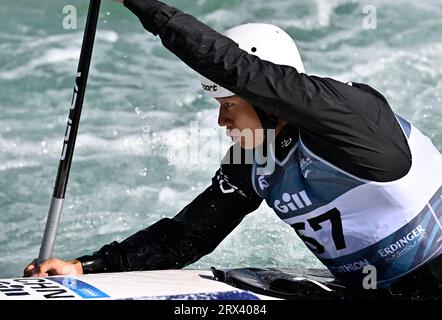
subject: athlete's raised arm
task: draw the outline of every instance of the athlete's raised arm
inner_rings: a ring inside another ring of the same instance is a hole
[[[254,106],[283,119],[300,129],[303,140],[312,151],[340,168],[361,178],[377,181],[392,181],[401,177],[407,173],[411,165],[411,154],[401,129],[395,116],[386,99],[379,93],[367,85],[355,83],[348,84],[328,78],[312,76],[303,73],[291,66],[277,64],[261,59],[257,56],[241,49],[236,42],[211,28],[190,15],[156,0],[125,0],[124,4],[138,17],[146,30],[160,37],[164,46],[197,72],[217,84],[248,101]]]

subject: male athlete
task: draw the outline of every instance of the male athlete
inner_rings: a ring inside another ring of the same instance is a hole
[[[216,98],[220,105],[218,122],[240,146],[242,160],[251,155],[254,161],[234,164],[234,145],[226,156],[208,188],[172,219],[166,218],[122,241],[106,245],[93,254],[69,261],[50,259],[37,266],[35,261],[25,269],[25,276],[38,276],[179,268],[185,267],[213,251],[218,245],[247,215],[258,208],[263,199],[283,221],[289,224],[308,247],[332,273],[338,282],[348,287],[362,287],[364,266],[375,266],[377,273],[377,287],[384,288],[420,289],[424,292],[439,292],[441,281],[442,226],[442,156],[427,137],[407,121],[394,114],[384,96],[366,84],[348,83],[306,74],[295,42],[280,27],[264,24],[246,24],[230,29],[223,35],[177,9],[155,0],[125,0],[124,5],[138,17],[146,30],[160,37],[164,46],[202,76],[202,86],[206,93]],[[240,135],[245,129],[253,132],[251,140]],[[263,151],[266,161],[257,155],[257,150]]]

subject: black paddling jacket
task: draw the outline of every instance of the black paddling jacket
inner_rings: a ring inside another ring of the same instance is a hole
[[[411,165],[411,155],[408,145],[394,114],[385,98],[378,92],[367,85],[355,83],[349,85],[332,79],[301,74],[293,67],[277,65],[263,60],[240,49],[236,43],[189,15],[156,0],[125,0],[124,4],[138,17],[146,30],[160,37],[164,46],[197,72],[247,100],[256,107],[287,120],[288,124],[277,137],[276,155],[283,157],[286,150],[278,142],[291,138],[296,141],[300,134],[304,144],[313,152],[334,165],[360,178],[383,182],[397,180],[407,173]],[[120,243],[116,242],[106,245],[92,255],[80,257],[84,273],[90,273],[181,268],[196,261],[214,250],[221,241],[242,221],[245,216],[258,208],[262,200],[254,191],[251,180],[252,164],[233,164],[224,160],[209,187],[172,219],[163,219],[151,226],[138,232]],[[223,194],[222,189],[225,183],[235,186],[235,192]],[[228,152],[225,160],[231,156]]]

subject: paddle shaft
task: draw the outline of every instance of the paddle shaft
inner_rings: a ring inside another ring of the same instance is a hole
[[[56,236],[61,216],[72,161],[74,152],[77,135],[86,88],[90,65],[97,25],[101,0],[90,0],[89,8],[78,67],[70,109],[68,121],[63,144],[62,154],[60,160],[53,194],[41,246],[38,261],[39,264],[52,256]]]

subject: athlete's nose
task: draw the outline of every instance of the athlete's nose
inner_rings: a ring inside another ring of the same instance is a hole
[[[221,104],[220,107],[219,111],[218,122],[219,126],[223,127],[226,126],[230,126],[232,125],[232,121],[228,114],[228,108],[224,105],[226,104]]]

